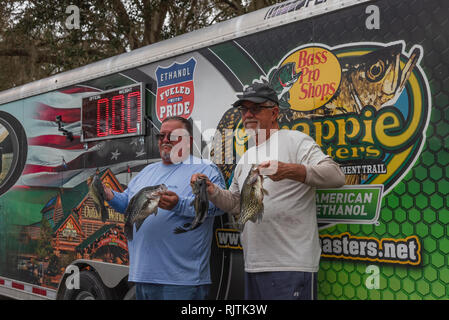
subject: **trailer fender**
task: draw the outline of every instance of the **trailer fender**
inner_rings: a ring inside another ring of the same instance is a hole
[[[79,272],[82,270],[87,268],[92,269],[95,271],[104,285],[109,288],[115,288],[128,274],[129,270],[128,266],[114,264],[98,261],[79,259],[74,261],[66,267],[66,270],[63,277],[62,277],[58,287],[58,296],[65,287],[65,284],[67,277],[75,272]]]

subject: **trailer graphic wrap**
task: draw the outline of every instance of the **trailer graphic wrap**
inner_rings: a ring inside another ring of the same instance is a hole
[[[267,81],[277,92],[281,108],[290,108],[297,111],[312,111],[321,107],[333,98],[339,87],[342,76],[342,72],[339,60],[331,51],[321,46],[315,46],[307,45],[306,47],[297,49],[287,55],[278,66],[269,71],[268,78],[263,80]]]
[[[117,191],[124,190],[131,179],[147,165],[161,159],[155,134],[166,116],[178,114],[194,122],[194,151],[218,164],[229,186],[235,165],[249,145],[239,112],[231,107],[238,93],[254,82],[268,82],[274,87],[280,100],[279,124],[283,129],[299,130],[312,136],[326,153],[339,163],[347,180],[344,188],[318,190],[316,197],[321,249],[318,299],[446,299],[448,295],[449,273],[447,266],[449,218],[449,114],[448,5],[448,1],[380,0],[363,1],[341,0],[290,0],[242,18],[199,31],[110,59],[67,74],[76,81],[55,87],[54,79],[39,92],[8,100],[0,106],[0,149],[3,153],[0,180],[0,294],[8,287],[33,286],[33,292],[45,292],[53,297],[68,265],[78,258],[118,267],[105,278],[125,268],[129,261],[123,230],[124,216],[108,207],[109,218],[104,224],[87,193],[86,179],[99,168],[103,182]],[[83,98],[140,83],[145,93],[144,135],[81,142],[81,108]],[[224,215],[215,220],[211,257],[212,299],[243,299],[243,257],[240,236]],[[377,5],[381,16],[379,29],[367,28],[367,5]],[[83,77],[92,69],[102,76]],[[71,141],[59,128],[74,134]],[[27,86],[13,92],[27,92]],[[127,66],[120,69],[117,60]],[[379,279],[372,286],[368,280]],[[0,99],[9,95],[0,92]]]
[[[447,133],[443,128],[447,123],[447,93],[442,81],[447,78],[447,64],[431,45],[439,43],[438,39],[423,42],[420,37],[396,35],[395,26],[385,23],[382,31],[389,30],[394,36],[383,36],[383,32],[376,32],[375,42],[369,42],[362,32],[342,27],[342,17],[323,17],[312,22],[304,21],[301,26],[281,28],[264,33],[264,37],[250,36],[228,43],[216,46],[212,49],[240,80],[243,86],[255,82],[268,82],[277,90],[281,105],[280,123],[283,128],[303,131],[313,137],[341,166],[351,191],[377,185],[382,187],[377,218],[375,210],[365,216],[376,218],[356,221],[362,216],[337,209],[324,217],[323,206],[319,212],[321,233],[322,257],[320,273],[320,297],[333,299],[372,298],[402,299],[407,295],[413,298],[444,297],[447,282],[443,279],[429,276],[444,267],[442,252],[447,252],[445,237],[447,199],[447,173],[443,166],[448,163],[448,153],[444,149]],[[231,109],[226,109],[217,128],[223,137],[232,129],[230,139],[223,138],[214,146],[212,157],[217,150],[224,150],[223,159],[234,156],[236,162],[247,148],[247,139],[238,113]],[[329,64],[328,72],[333,72],[337,80],[327,81],[327,90],[323,91],[325,82],[315,87],[313,80],[320,81],[317,70],[325,72],[323,55],[317,52],[329,52],[339,60],[340,68],[337,73]],[[364,285],[366,263],[378,265],[381,271],[380,289],[370,291]],[[216,230],[217,247],[241,250],[233,229]],[[262,71],[254,70],[252,80],[238,68],[237,57],[249,65],[258,65]],[[357,16],[363,16],[362,8],[350,10],[343,15],[347,24],[357,24]],[[233,165],[225,163],[219,165],[229,182],[232,178]],[[308,96],[315,98],[308,108],[301,105],[301,101]],[[419,281],[416,286],[400,280],[407,276]],[[297,67],[308,62],[312,67],[305,71]],[[333,83],[337,83],[339,73],[341,78],[337,91],[333,92]],[[431,68],[427,63],[443,68],[429,73]],[[313,81],[306,83],[304,76],[307,72]],[[412,11],[427,10],[418,4]],[[390,7],[390,3],[378,1],[381,6]],[[314,59],[321,67],[313,68]],[[349,244],[343,252],[343,242]],[[326,26],[335,25],[340,26],[332,29]],[[396,273],[403,274],[399,280]],[[229,144],[234,150],[229,153]],[[370,252],[364,246],[369,244]]]
[[[156,111],[158,119],[162,122],[166,118],[172,116],[180,116],[186,118],[186,119],[190,117],[193,111],[194,103],[194,84],[193,80],[196,61],[193,57],[190,60],[182,64],[174,63],[170,66],[165,68],[159,66],[156,71],[156,77],[158,86],[157,90]]]
[[[406,45],[402,42],[384,45],[367,43],[359,44],[341,45],[336,49],[305,45],[292,51],[277,66],[272,68],[267,76],[254,80],[258,82],[269,82],[278,93],[281,109],[279,120],[281,128],[299,130],[313,137],[323,150],[341,165],[347,177],[347,184],[385,184],[385,193],[410,169],[425,141],[424,134],[430,114],[430,105],[427,80],[417,66],[422,49],[415,46],[411,54],[401,54],[401,49]],[[236,124],[236,151],[240,156],[244,153],[247,140],[241,121]]]
[[[318,221],[322,222],[349,223],[361,223],[368,224],[377,223],[380,213],[383,190],[383,185],[346,185],[337,189],[316,189],[316,210]]]
[[[17,259],[10,260],[2,266],[8,275],[14,277],[25,277],[35,284],[49,288],[57,288],[66,265],[75,259],[94,259],[122,265],[129,262],[127,241],[123,233],[124,216],[116,212],[106,204],[109,216],[105,224],[101,221],[101,217],[88,193],[87,183],[83,182],[74,188],[59,191],[55,190],[28,191],[28,201],[36,202],[36,210],[40,213],[41,219],[34,223],[14,221],[14,226],[22,237],[8,240],[6,245],[16,245],[9,248],[9,255],[17,255]],[[102,182],[114,190],[120,192],[124,190],[109,169],[101,173]],[[18,190],[9,195],[11,201],[20,195]],[[42,202],[39,210],[39,199],[50,199],[46,202]]]
[[[410,169],[419,155],[425,140],[425,131],[430,116],[429,85],[419,65],[423,49],[414,45],[409,53],[404,52],[405,42],[398,41],[389,44],[371,43],[357,43],[328,47],[324,44],[304,45],[291,51],[282,58],[278,65],[271,68],[267,75],[252,81],[269,83],[277,91],[281,109],[278,120],[281,128],[301,131],[313,137],[325,152],[340,164],[346,176],[346,185],[352,185],[351,191],[362,195],[364,186],[373,185],[382,186],[376,202],[371,206],[355,207],[351,204],[341,205],[338,210],[330,210],[336,206],[330,206],[317,200],[319,222],[357,223],[377,223],[383,193],[388,193]],[[234,168],[229,159],[233,157],[229,150],[232,142],[234,147],[235,161],[247,150],[248,139],[240,117],[236,111],[231,109],[226,112],[218,126],[225,138],[217,139],[213,153],[213,157],[229,179]],[[229,128],[234,129],[234,135],[229,135]]]
[[[408,53],[404,52],[405,42],[399,41],[387,44],[373,43],[353,43],[329,48],[324,44],[308,44],[292,50],[282,58],[278,65],[271,68],[267,75],[252,81],[269,83],[277,92],[281,108],[278,120],[282,129],[299,130],[313,137],[326,153],[339,163],[346,176],[346,187],[340,190],[317,190],[317,214],[322,230],[336,223],[367,224],[378,224],[382,197],[396,185],[410,169],[419,155],[425,140],[425,131],[430,117],[429,84],[419,65],[423,49],[416,45]],[[232,110],[227,110],[218,127],[223,131],[234,127],[234,134],[218,140],[212,154],[217,162],[217,149],[222,151],[222,159],[229,159],[229,138],[233,139],[234,153],[237,160],[247,149],[248,139],[239,115]],[[323,257],[417,265],[422,261],[414,250],[410,260],[404,259],[395,259],[396,255],[383,259],[382,244],[375,257],[345,250],[345,254],[333,254],[327,243],[322,243]],[[217,245],[222,248],[242,249],[230,243],[234,232],[223,230],[217,233]],[[226,161],[219,165],[228,177],[234,167]],[[416,236],[413,243],[419,248],[419,240]],[[370,185],[374,190],[368,192]]]
[[[417,265],[421,264],[421,255],[420,242],[416,236],[411,236],[404,239],[389,239],[385,238],[380,241],[376,238],[364,237],[357,237],[353,236],[348,233],[344,233],[336,236],[331,236],[323,234],[320,238],[322,249],[322,257],[330,258],[356,260],[371,262]]]

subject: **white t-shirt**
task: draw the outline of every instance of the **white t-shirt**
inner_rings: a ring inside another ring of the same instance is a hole
[[[305,184],[289,179],[274,181],[265,177],[263,187],[269,192],[264,197],[264,212],[261,223],[246,222],[241,238],[244,251],[245,272],[289,271],[318,272],[321,250],[319,242],[315,197],[315,188]],[[229,189],[232,192],[240,192],[246,177],[253,163],[260,163],[267,160],[277,160],[282,162],[309,165],[314,165],[328,157],[310,136],[294,130],[278,130],[265,142],[256,147],[252,147],[245,153],[236,166],[232,183]]]

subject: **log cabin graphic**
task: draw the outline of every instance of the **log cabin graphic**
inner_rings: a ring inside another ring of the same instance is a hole
[[[35,243],[33,252],[22,256],[23,260],[41,261],[45,265],[43,274],[35,275],[39,284],[56,287],[64,271],[64,267],[76,259],[87,259],[119,264],[128,265],[129,261],[127,240],[123,232],[125,218],[123,214],[117,212],[105,202],[106,207],[109,213],[109,219],[103,223],[100,214],[89,194],[87,183],[84,182],[71,189],[60,189],[44,206],[41,211],[42,215],[42,221],[33,225],[26,226],[24,232],[29,240]],[[123,192],[124,188],[109,169],[100,172],[101,180],[105,185],[118,192]],[[50,242],[52,246],[45,249],[45,242]]]

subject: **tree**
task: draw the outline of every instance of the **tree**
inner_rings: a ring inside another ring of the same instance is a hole
[[[46,258],[50,258],[54,254],[52,244],[52,237],[53,231],[51,226],[48,220],[44,217],[43,216],[41,223],[40,234],[40,238],[38,239],[38,243],[37,247],[36,252],[38,259],[43,260]]]
[[[63,0],[59,1],[37,0],[22,1],[12,0],[3,0],[0,14],[0,90],[16,86],[84,65],[191,31],[279,2],[279,0],[111,0],[107,1],[93,0]],[[79,9],[79,28],[68,28],[66,23],[70,15],[65,11],[72,4]]]

